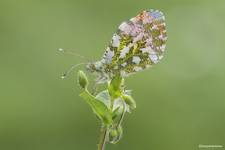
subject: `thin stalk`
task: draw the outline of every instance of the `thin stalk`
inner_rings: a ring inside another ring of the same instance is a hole
[[[103,124],[100,130],[100,135],[98,147],[98,150],[105,150],[105,148],[108,132],[108,127],[104,125]]]
[[[122,114],[117,125],[118,128],[120,125],[121,125],[126,112],[126,105],[124,101],[123,102],[123,107]]]

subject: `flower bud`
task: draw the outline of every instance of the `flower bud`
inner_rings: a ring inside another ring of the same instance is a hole
[[[121,138],[123,133],[121,125],[120,125],[117,127],[111,128],[109,134],[109,142],[113,144],[116,144],[118,141],[119,143],[119,141]]]
[[[111,129],[109,134],[110,138],[111,139],[112,139],[118,136],[118,133],[116,129]]]
[[[86,89],[87,89],[88,84],[88,80],[86,74],[82,71],[80,70],[78,73],[78,82],[81,88]]]

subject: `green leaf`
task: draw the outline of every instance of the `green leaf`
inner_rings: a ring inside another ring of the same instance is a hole
[[[123,80],[121,76],[118,75],[114,77],[110,82],[108,86],[108,90],[110,95],[112,98],[113,99],[115,99],[119,97],[120,95],[121,97],[121,86],[122,80]]]
[[[105,104],[109,109],[111,105],[111,100],[108,90],[105,90],[103,91],[98,94],[97,94],[95,98],[99,100]]]
[[[115,99],[113,103],[113,109],[112,116],[113,120],[117,119],[122,115],[124,108],[124,101],[120,96],[119,98]],[[130,109],[125,109],[126,111]]]
[[[80,95],[91,107],[93,111],[102,122],[106,125],[107,125],[111,124],[112,120],[111,112],[110,111],[106,105],[104,103],[97,99],[86,90],[85,91],[80,94]]]
[[[122,97],[126,103],[131,109],[135,109],[136,107],[136,103],[134,99],[129,95],[123,95]]]
[[[122,112],[119,110],[122,108],[118,107],[113,111],[112,116],[113,121],[114,120],[119,116],[120,116]]]

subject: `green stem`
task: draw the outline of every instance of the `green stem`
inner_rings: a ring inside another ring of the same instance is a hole
[[[126,105],[124,101],[123,102],[123,111],[118,123],[117,127],[121,125],[126,112],[125,108],[126,110]]]
[[[108,127],[104,125],[103,124],[100,130],[100,137],[98,146],[98,150],[105,150],[106,141],[108,133]]]

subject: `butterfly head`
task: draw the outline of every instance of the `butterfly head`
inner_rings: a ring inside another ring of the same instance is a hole
[[[103,65],[99,60],[98,62],[90,63],[89,62],[86,66],[86,69],[91,72],[96,72],[100,73],[103,72]]]
[[[89,63],[86,65],[86,69],[91,72],[95,72],[95,67],[94,63]]]
[[[102,61],[98,61],[93,63],[89,63],[86,65],[86,69],[90,72],[93,73],[97,73],[98,77],[97,76],[96,83],[98,84],[107,82],[109,78],[109,74],[105,71],[105,67],[106,68],[103,62]]]

